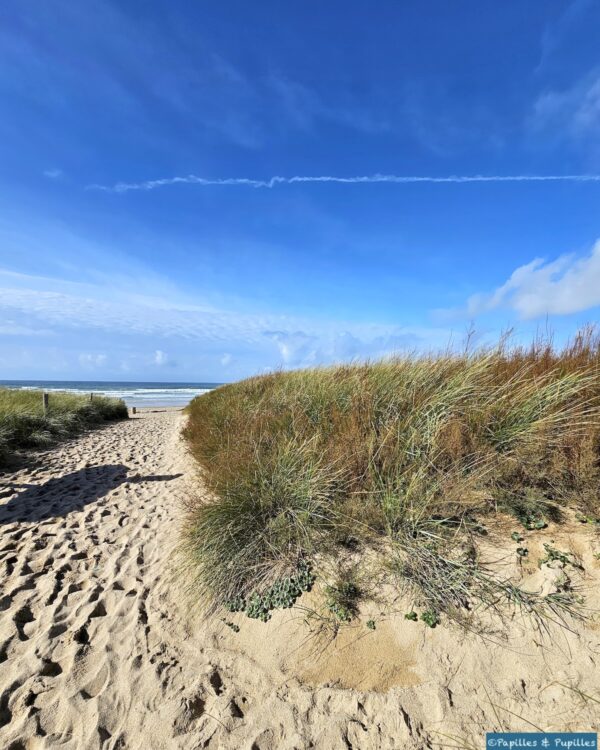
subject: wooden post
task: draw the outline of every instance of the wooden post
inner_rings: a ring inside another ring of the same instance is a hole
[[[136,408],[134,405],[132,408],[132,415],[135,415],[136,413]]]
[[[42,395],[43,407],[43,413],[46,417],[49,406],[49,394],[44,392]]]
[[[93,401],[94,395],[94,394],[92,391],[90,394],[90,402]]]

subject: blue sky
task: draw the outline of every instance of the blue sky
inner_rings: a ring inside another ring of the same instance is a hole
[[[523,339],[549,324],[559,339],[599,316],[600,292],[600,101],[599,4],[592,1],[501,2],[241,2],[4,0],[0,12],[0,378],[230,380],[269,369],[381,356],[393,351],[436,348],[461,339],[472,324],[483,341],[512,326]]]

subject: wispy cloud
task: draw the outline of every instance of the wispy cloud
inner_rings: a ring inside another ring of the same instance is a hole
[[[560,89],[550,89],[541,94],[535,102],[530,124],[534,131],[547,133],[556,140],[568,138],[578,140],[597,137],[600,120],[600,70],[596,69],[576,82],[570,88]]]
[[[177,352],[186,351],[186,342],[200,342],[204,349],[218,352],[222,366],[231,364],[234,358],[229,353],[222,355],[223,349],[233,347],[238,360],[238,352],[250,352],[267,367],[298,366],[351,359],[357,357],[377,357],[413,347],[432,348],[446,345],[451,332],[441,327],[407,327],[400,325],[359,323],[265,313],[244,314],[226,309],[208,309],[203,306],[190,304],[188,299],[174,295],[160,298],[110,290],[110,283],[86,284],[3,272],[0,268],[0,315],[5,314],[34,330],[40,323],[58,333],[83,333],[91,341],[101,341],[104,334],[110,334],[110,341],[137,342],[137,346],[152,347],[148,365],[173,367],[177,364],[162,347],[166,344]],[[88,367],[104,364],[88,354],[79,363]]]
[[[316,176],[296,175],[288,177],[274,176],[266,180],[239,177],[210,179],[191,174],[186,176],[180,176],[136,182],[120,182],[112,185],[91,184],[85,189],[119,193],[137,190],[148,191],[163,187],[181,184],[190,184],[204,186],[236,186],[271,189],[277,186],[301,183],[324,183],[357,184],[385,183],[400,184],[427,183],[441,184],[454,183],[508,183],[531,182],[600,182],[600,174],[537,175],[533,174],[513,175],[466,175],[426,176],[383,174],[376,173],[371,175],[348,176],[320,175]]]
[[[106,354],[99,354],[83,353],[79,355],[79,362],[81,366],[87,369],[94,369],[103,367],[107,362],[108,359]]]
[[[169,360],[168,355],[163,351],[159,349],[155,351],[153,359],[154,364],[158,366],[163,366],[168,364]]]
[[[38,337],[52,335],[52,332],[38,327],[31,327],[19,324],[9,320],[7,321],[3,321],[0,325],[0,336],[14,336],[18,337],[29,336],[36,336]]]
[[[597,10],[594,0],[571,0],[560,14],[554,18],[549,14],[550,21],[543,32],[540,43],[541,53],[539,62],[535,70],[537,74],[543,72],[552,61],[555,65],[560,65],[562,61],[559,52],[565,48],[565,43],[573,39],[575,34],[587,26],[593,29],[594,25],[594,17],[590,17],[589,12]]]
[[[341,125],[369,134],[377,134],[390,130],[390,124],[385,117],[378,115],[351,96],[349,91],[336,91],[336,101],[324,98],[314,89],[280,74],[273,73],[266,79],[266,91],[275,95],[274,104],[289,121],[290,125],[306,130],[312,130],[319,121],[326,121]]]
[[[44,170],[43,175],[48,178],[53,180],[60,179],[63,175],[63,170],[56,168]]]
[[[427,339],[431,332],[396,329],[365,336],[353,330],[336,330],[318,333],[308,330],[268,331],[264,334],[276,343],[282,365],[291,367],[316,365],[326,362],[350,361],[359,358],[379,359],[396,352],[403,352],[427,348]]]
[[[589,254],[582,256],[571,254],[562,256],[549,262],[539,258],[516,269],[505,283],[491,293],[474,295],[468,301],[466,313],[473,316],[503,307],[513,309],[523,319],[530,319],[547,315],[565,315],[585,311],[600,305],[600,240],[597,240]]]

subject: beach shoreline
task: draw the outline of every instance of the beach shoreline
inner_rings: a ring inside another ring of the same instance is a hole
[[[122,399],[128,407],[167,407],[171,406],[184,407],[195,397],[218,387],[222,383],[204,382],[193,383],[189,382],[130,381],[63,381],[41,380],[0,380],[0,388],[9,388],[17,390],[40,390],[50,394],[63,392],[86,396],[93,394]]]

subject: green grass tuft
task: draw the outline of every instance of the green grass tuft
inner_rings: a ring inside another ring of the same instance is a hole
[[[17,449],[38,448],[45,447],[75,434],[84,429],[107,421],[127,418],[128,412],[125,403],[119,399],[96,396],[90,401],[89,397],[60,392],[52,392],[49,396],[49,409],[44,415],[41,391],[0,388],[0,462]]]
[[[529,610],[538,604],[507,583],[494,581],[480,568],[474,538],[486,529],[477,519],[500,509],[510,513],[531,531],[560,520],[563,507],[573,506],[587,517],[600,518],[598,492],[600,470],[600,336],[588,329],[562,350],[556,351],[550,342],[537,341],[529,348],[509,348],[505,341],[495,349],[458,355],[406,356],[382,362],[274,373],[221,387],[191,401],[185,434],[192,452],[201,465],[211,498],[192,499],[182,545],[193,572],[199,598],[213,609],[237,597],[247,598],[296,570],[300,560],[311,560],[317,575],[349,557],[375,552],[391,580],[410,587],[419,603],[431,612],[453,614],[472,605],[474,596],[494,607],[500,596]],[[552,611],[564,602],[566,594],[552,602]]]
[[[353,579],[353,576],[344,575],[332,585],[325,586],[326,604],[327,609],[340,623],[348,623],[352,621],[358,613],[358,604],[361,594],[360,588]]]

